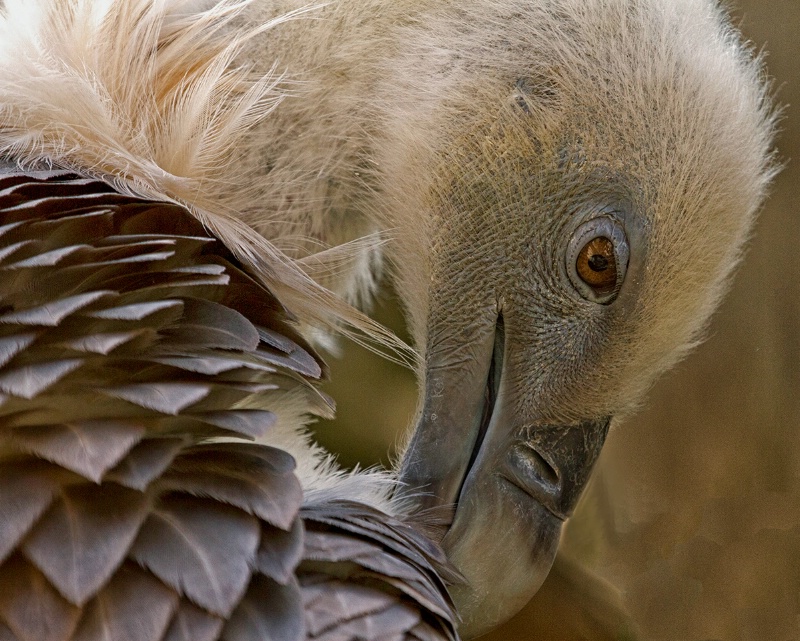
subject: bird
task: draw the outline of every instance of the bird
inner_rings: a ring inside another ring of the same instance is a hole
[[[0,333],[0,633],[7,639],[450,639],[475,637],[510,617],[536,593],[553,561],[562,524],[574,508],[613,422],[636,407],[655,378],[695,346],[727,286],[775,170],[772,148],[775,116],[762,64],[711,0],[483,0],[406,2],[341,0],[314,7],[292,0],[5,0],[0,21]],[[412,362],[421,388],[419,409],[396,470],[345,472],[307,434],[308,415],[330,416],[333,403],[316,386],[327,370],[317,352],[332,349],[339,333]],[[411,350],[364,314],[386,275],[396,287],[414,341]]]

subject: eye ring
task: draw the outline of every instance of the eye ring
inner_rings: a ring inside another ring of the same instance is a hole
[[[585,222],[576,229],[568,245],[566,255],[566,271],[574,288],[585,299],[598,304],[610,304],[617,296],[625,278],[630,254],[628,239],[622,224],[617,220],[608,216],[599,216]]]

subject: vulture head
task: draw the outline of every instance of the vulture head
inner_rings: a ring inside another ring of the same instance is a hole
[[[758,69],[711,4],[704,2],[607,1],[487,2],[428,20],[429,31],[393,61],[395,69],[406,69],[392,95],[401,106],[388,128],[390,138],[378,162],[384,178],[387,227],[398,230],[388,254],[422,361],[419,377],[422,393],[415,427],[402,461],[399,477],[418,506],[436,511],[446,524],[443,547],[467,580],[452,590],[464,621],[459,631],[468,638],[506,619],[536,592],[553,562],[562,524],[573,511],[614,420],[635,406],[655,377],[691,347],[719,299],[763,195],[771,129]]]

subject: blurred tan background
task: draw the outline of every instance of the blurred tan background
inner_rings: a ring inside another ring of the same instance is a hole
[[[708,341],[683,363],[663,378],[652,392],[646,410],[617,426],[610,436],[592,483],[562,539],[562,554],[597,575],[585,578],[572,562],[559,560],[558,571],[523,614],[490,638],[494,641],[533,639],[564,641],[641,638],[656,641],[800,641],[800,211],[800,0],[741,0],[733,11],[747,38],[768,52],[768,69],[775,79],[778,101],[786,106],[778,148],[786,168],[778,178],[731,293],[714,320]],[[333,364],[334,385],[329,391],[339,400],[338,424],[318,426],[319,438],[347,464],[388,462],[390,451],[413,416],[416,392],[408,372],[348,347],[347,357]],[[380,318],[397,328],[400,322],[389,300],[378,309]]]

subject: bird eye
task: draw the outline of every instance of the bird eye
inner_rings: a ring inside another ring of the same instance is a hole
[[[625,231],[619,222],[607,216],[601,216],[583,223],[574,233],[567,248],[566,263],[567,272],[574,287],[586,300],[607,305],[615,299],[625,277],[629,256],[629,248]]]
[[[582,281],[600,295],[611,294],[616,286],[617,278],[617,272],[613,241],[605,237],[597,237],[585,244],[578,254],[575,267],[578,275]]]

